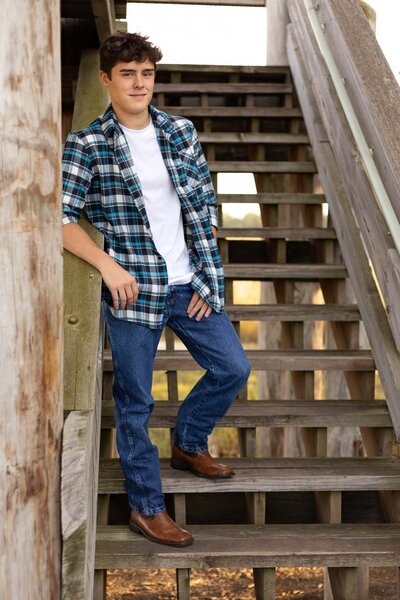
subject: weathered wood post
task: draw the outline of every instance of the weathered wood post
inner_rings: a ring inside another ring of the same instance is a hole
[[[267,0],[267,65],[276,66],[288,66],[288,61],[286,49],[286,28],[289,22],[286,0]]]
[[[0,39],[0,85],[1,95],[0,118],[0,141],[2,156],[0,171],[0,264],[2,299],[0,326],[0,401],[1,409],[0,432],[0,512],[2,524],[0,535],[0,599],[56,600],[60,598],[60,444],[62,425],[62,260],[60,183],[60,135],[61,115],[59,2],[54,0],[3,0],[2,7],[5,18]]]

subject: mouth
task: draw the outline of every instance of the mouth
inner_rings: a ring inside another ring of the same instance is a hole
[[[146,93],[141,93],[139,94],[129,94],[130,97],[138,98],[145,97],[146,95]]]

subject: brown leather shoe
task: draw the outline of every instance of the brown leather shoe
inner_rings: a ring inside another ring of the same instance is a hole
[[[218,462],[206,451],[197,454],[184,452],[173,443],[172,448],[171,466],[176,469],[185,470],[189,470],[197,476],[212,479],[224,479],[232,477],[235,473],[231,467]]]
[[[179,527],[169,516],[166,511],[159,512],[153,515],[147,515],[143,513],[132,510],[129,522],[129,528],[136,533],[141,534],[151,541],[171,546],[183,547],[192,544],[194,540],[192,535],[187,531]]]

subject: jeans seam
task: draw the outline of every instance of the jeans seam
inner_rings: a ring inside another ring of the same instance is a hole
[[[126,414],[125,407],[121,407],[120,411],[121,413],[121,420],[127,436],[129,444],[129,452],[126,460],[128,465],[133,472],[138,486],[143,490],[145,489],[139,473],[135,466],[133,465],[131,460],[134,449],[134,441],[130,431],[126,425],[125,412]],[[125,406],[129,403],[129,399],[126,390],[116,356],[112,355],[112,357],[114,368],[114,372],[118,378],[118,382],[123,392],[125,402]],[[108,333],[112,347],[114,344],[113,334],[111,332],[111,328],[109,325],[108,329]],[[148,504],[145,498],[143,498],[143,505],[147,508]]]
[[[210,386],[206,391],[188,416],[182,435],[182,441],[184,440],[188,426],[192,422],[193,418],[197,413],[204,401],[212,390],[211,391]],[[185,332],[185,335],[190,339],[192,343],[205,358],[209,361],[208,357],[205,354],[201,348],[188,332]],[[213,378],[216,382],[216,386],[220,385],[219,384],[219,380],[215,377],[214,365],[210,361],[210,366],[208,370],[211,372]],[[178,323],[174,323],[176,329],[182,332],[182,329]]]

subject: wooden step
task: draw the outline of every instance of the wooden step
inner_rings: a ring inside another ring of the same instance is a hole
[[[233,321],[263,321],[267,320],[282,321],[343,321],[347,322],[355,321],[359,321],[361,317],[357,305],[316,304],[261,304],[257,305],[235,304],[230,304],[225,306],[225,310],[229,316]]]
[[[218,194],[217,199],[219,204],[232,203],[245,203],[268,204],[290,205],[307,204],[316,205],[326,203],[326,197],[322,194],[294,193],[260,193],[256,194]]]
[[[198,95],[202,94],[215,95],[232,95],[249,94],[253,95],[286,94],[292,93],[294,87],[290,84],[274,83],[203,83],[200,82],[196,83],[155,83],[154,94],[163,93],[167,94],[192,95]]]
[[[203,133],[199,132],[199,139],[202,144],[208,143],[215,144],[259,144],[302,145],[309,144],[309,139],[307,135],[282,133]]]
[[[258,280],[285,279],[315,281],[322,279],[342,279],[347,277],[347,272],[345,266],[336,264],[331,265],[321,264],[288,264],[252,263],[248,264],[244,263],[236,264],[224,264],[224,274],[226,279],[245,280]]]
[[[246,7],[265,7],[265,0],[174,0],[174,4],[181,5],[202,5],[223,6]],[[155,3],[166,4],[170,3],[170,0],[135,0],[136,2],[143,3]]]
[[[224,480],[213,480],[197,477],[188,471],[175,470],[171,467],[169,459],[160,459],[160,465],[163,493],[170,493],[277,492],[302,491],[339,491],[400,490],[400,459],[376,458],[224,458],[223,462],[235,470],[235,476]],[[98,493],[103,494],[118,494],[125,493],[124,478],[118,459],[101,459],[100,464]]]
[[[153,543],[130,531],[127,526],[100,526],[97,530],[95,569],[134,568],[190,568],[227,567],[234,568],[296,566],[396,566],[400,564],[400,524],[349,524],[249,525],[187,525],[195,540],[194,544],[183,548],[175,548]]]
[[[172,115],[177,115],[191,118],[200,117],[211,118],[215,117],[222,118],[262,118],[283,119],[302,118],[302,113],[299,108],[281,107],[273,107],[269,106],[263,107],[246,107],[202,106],[170,106],[156,105],[158,109]]]
[[[157,73],[163,72],[174,73],[194,73],[209,79],[211,74],[228,74],[252,76],[261,76],[266,77],[269,75],[276,75],[289,76],[291,72],[288,66],[242,65],[217,65],[181,64],[176,64],[162,63],[157,65]]]
[[[231,172],[235,173],[239,172],[254,173],[308,173],[313,174],[317,173],[316,164],[312,161],[208,161],[208,165],[210,172]]]
[[[330,228],[290,228],[268,227],[240,227],[230,228],[220,227],[218,231],[218,237],[222,239],[227,238],[250,238],[273,239],[299,240],[306,241],[310,239],[336,239],[336,234],[334,229]]]
[[[267,427],[392,427],[391,421],[385,401],[320,400],[309,401],[301,400],[259,400],[244,402],[234,402],[223,418],[218,421],[218,427],[235,427],[242,428]],[[176,423],[176,416],[181,403],[157,400],[150,418],[149,426],[157,428],[173,428]],[[114,402],[104,402],[102,408],[102,427],[109,429],[115,427],[114,412]]]
[[[337,350],[247,350],[246,354],[254,370],[301,371],[328,370],[361,371],[375,371],[375,365],[371,352],[367,350],[355,350],[351,351]],[[186,350],[180,350],[168,351],[162,350],[157,352],[154,364],[154,370],[161,371],[200,370],[199,366]],[[104,350],[104,371],[112,371],[111,350]]]

